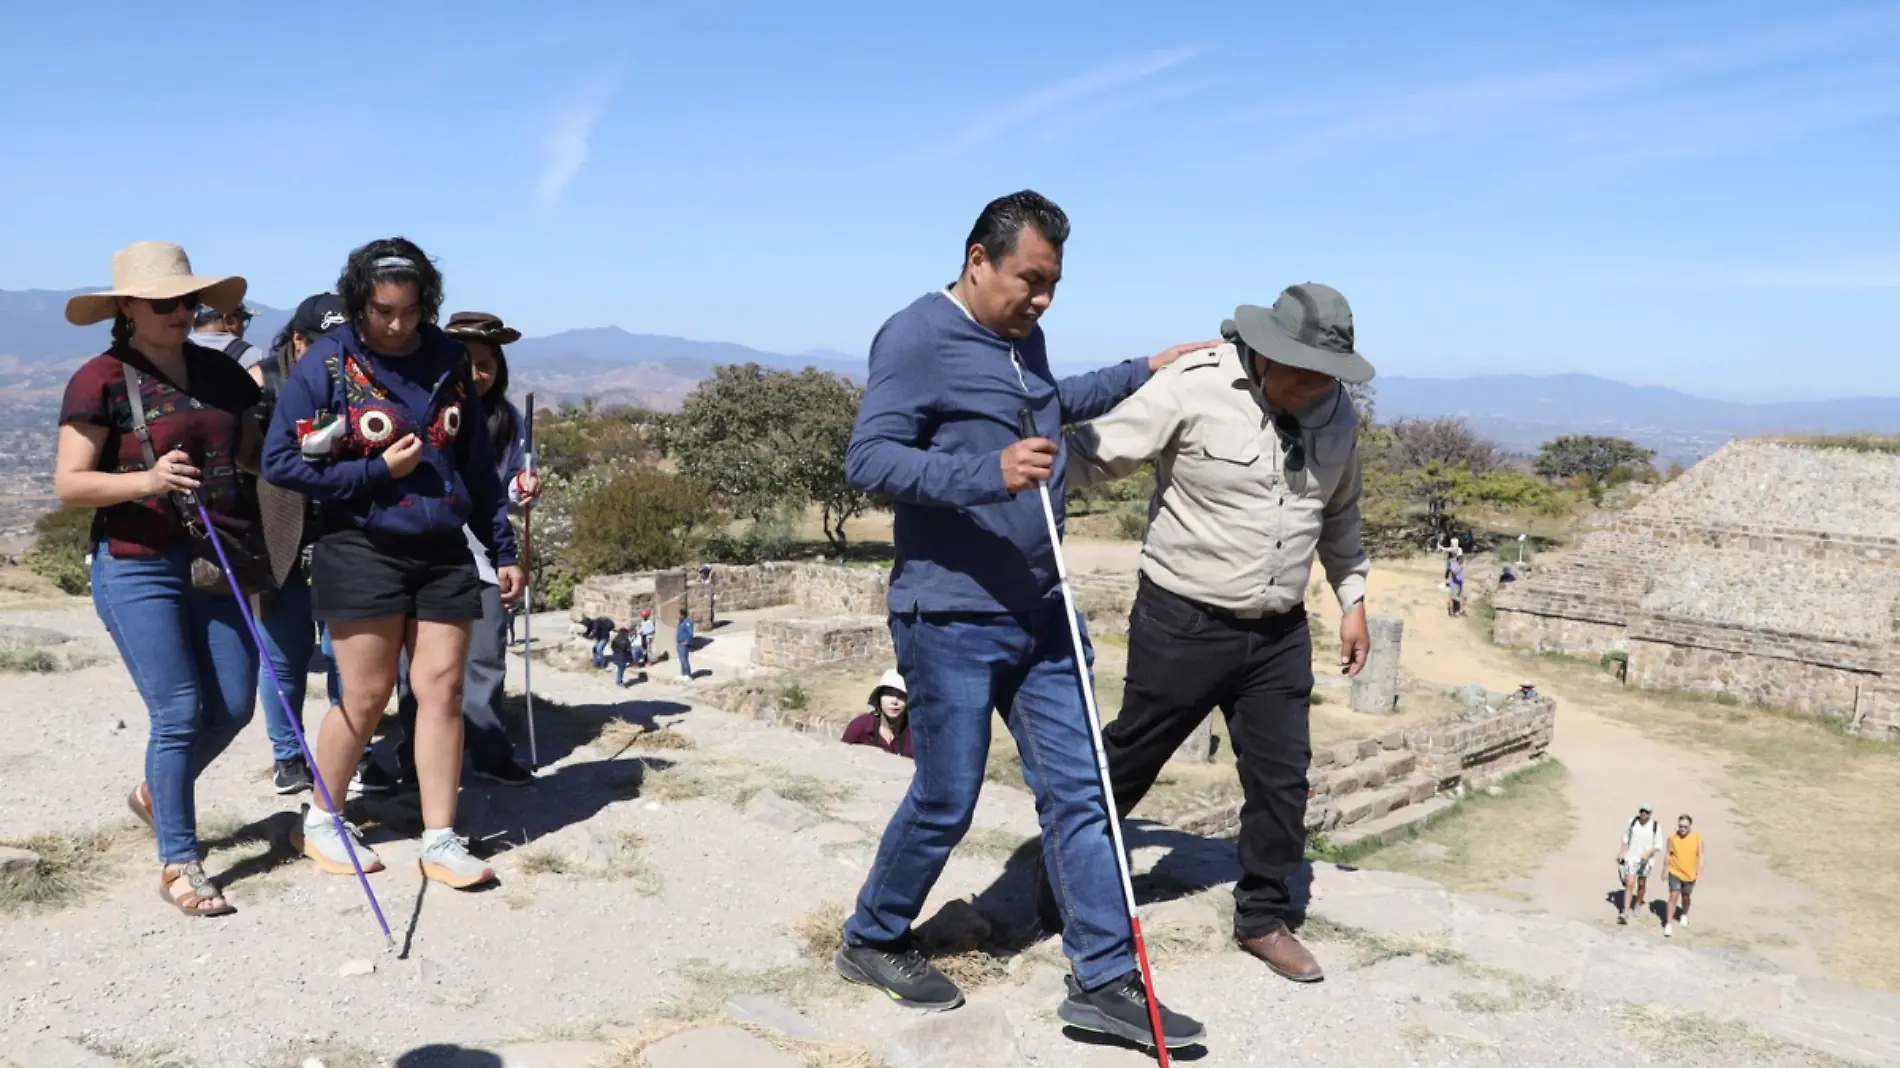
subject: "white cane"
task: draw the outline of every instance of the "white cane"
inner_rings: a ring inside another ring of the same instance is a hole
[[[532,525],[533,508],[531,503],[524,516],[524,584],[523,623],[524,627],[523,668],[526,713],[530,747],[530,770],[538,770],[538,749],[536,739],[532,682],[532,619],[534,608],[532,593],[533,560]],[[531,474],[535,472],[533,427],[534,423],[535,395],[531,391],[526,397],[524,460],[524,471]]]
[[[1094,688],[1061,545],[1048,483],[1037,483],[1072,642],[1074,656],[1111,835],[1113,850],[1149,1011],[1150,1020],[1159,1066],[1168,1068],[1171,1064],[1140,921],[1113,791]],[[1031,410],[1025,406],[1018,411],[1018,428],[1021,439],[1038,437]]]

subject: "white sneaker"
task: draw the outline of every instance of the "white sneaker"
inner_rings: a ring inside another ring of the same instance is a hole
[[[1678,918],[1675,922],[1686,929],[1689,925],[1689,918],[1685,915]]]
[[[458,889],[465,889],[495,881],[495,875],[491,867],[468,852],[468,839],[452,834],[443,834],[432,843],[425,846],[419,858],[419,865],[425,877]]]
[[[347,849],[337,827],[338,821],[330,814],[306,805],[304,815],[292,835],[292,844],[302,853],[316,862],[321,870],[331,874],[350,875],[356,873],[350,858],[351,849],[365,874],[380,871],[384,868],[377,855],[362,842],[359,829],[345,820],[342,825],[350,840]],[[321,815],[321,822],[310,819],[312,812]]]
[[[1673,929],[1671,925],[1665,923],[1662,934],[1667,938],[1673,937]]]

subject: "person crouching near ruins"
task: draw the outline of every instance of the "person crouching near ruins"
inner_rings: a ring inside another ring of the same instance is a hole
[[[1644,804],[1626,828],[1617,857],[1618,870],[1625,887],[1624,906],[1618,917],[1619,924],[1627,924],[1631,916],[1647,903],[1647,882],[1664,847],[1663,833],[1658,822],[1652,818],[1652,807]]]
[[[1668,840],[1666,865],[1669,893],[1668,909],[1663,930],[1665,937],[1673,937],[1674,924],[1688,926],[1688,913],[1693,892],[1704,871],[1705,858],[1703,836],[1694,830],[1692,817],[1686,813],[1679,816],[1676,831]]]
[[[495,456],[465,348],[434,326],[442,301],[442,276],[420,248],[403,238],[374,241],[351,252],[338,284],[350,322],[315,342],[286,382],[264,444],[265,478],[320,500],[319,531],[311,562],[314,616],[329,625],[343,684],[343,706],[327,715],[316,743],[318,770],[332,798],[341,798],[359,755],[393,691],[405,644],[411,646],[410,676],[418,703],[416,761],[424,828],[419,863],[425,877],[460,889],[492,881],[495,875],[453,831],[463,752],[462,690],[472,624],[482,617],[482,583],[462,528],[467,523],[496,568],[500,597],[512,604],[524,585]],[[328,873],[352,873],[343,833],[366,870],[380,870],[380,863],[347,825],[341,833],[319,798],[303,815],[299,847]]]
[[[845,729],[842,740],[845,744],[874,746],[887,752],[909,758],[914,758],[907,713],[908,697],[903,677],[896,669],[885,671],[869,697],[869,711],[852,720]]]
[[[1311,755],[1312,644],[1304,592],[1317,558],[1341,608],[1339,669],[1354,676],[1364,667],[1369,645],[1365,600],[1370,563],[1361,538],[1361,471],[1355,443],[1358,420],[1344,384],[1371,381],[1375,368],[1355,350],[1352,311],[1343,295],[1322,284],[1288,286],[1270,308],[1243,305],[1222,328],[1228,343],[1184,356],[1112,412],[1076,426],[1070,434],[1071,469],[1082,484],[1127,475],[1151,460],[1159,464],[1130,626],[1122,712],[1103,731],[1116,805],[1125,816],[1139,803],[1175,752],[1217,706],[1226,716],[1243,795],[1233,934],[1240,947],[1283,978],[1302,983],[1323,979],[1323,968],[1288,926],[1297,913],[1289,884],[1304,864]],[[1039,914],[1046,929],[1057,920],[1055,889],[1039,879]]]
[[[56,495],[65,507],[93,509],[91,583],[94,604],[146,706],[151,720],[143,778],[127,799],[132,811],[154,832],[161,869],[160,894],[169,904],[194,917],[226,915],[236,911],[201,866],[195,811],[195,781],[241,732],[254,711],[258,657],[230,589],[198,588],[193,577],[197,501],[208,509],[215,532],[229,541],[240,539],[258,524],[254,502],[239,491],[238,468],[256,469],[260,434],[251,412],[260,390],[234,360],[186,341],[197,305],[235,309],[246,291],[244,278],[195,276],[182,247],[142,241],[112,257],[112,290],[72,297],[65,310],[69,323],[81,326],[112,320],[110,349],[81,365],[67,384],[61,407],[54,475]]]

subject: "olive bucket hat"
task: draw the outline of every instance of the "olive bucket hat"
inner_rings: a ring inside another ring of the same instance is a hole
[[[1322,373],[1349,384],[1369,382],[1376,374],[1371,363],[1355,351],[1352,312],[1344,296],[1329,286],[1308,282],[1286,288],[1270,309],[1249,304],[1237,307],[1234,318],[1223,323],[1222,336],[1245,345],[1272,362]]]

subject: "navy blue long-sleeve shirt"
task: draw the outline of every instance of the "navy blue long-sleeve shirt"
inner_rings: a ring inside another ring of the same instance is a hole
[[[1146,361],[1137,360],[1057,381],[1051,373],[1042,329],[1014,343],[977,323],[946,291],[928,293],[887,321],[872,342],[867,386],[846,456],[847,479],[856,489],[895,499],[895,556],[888,601],[893,614],[1023,612],[1037,607],[1057,589],[1054,555],[1036,491],[1012,495],[1004,485],[1000,454],[1019,438],[1017,412],[1029,408],[1038,435],[1060,443],[1062,425],[1102,416],[1134,392],[1150,377]],[[1059,529],[1063,523],[1066,449],[1057,456],[1049,485]]]
[[[366,351],[347,327],[334,330],[315,340],[284,382],[264,441],[262,467],[265,480],[315,499],[325,522],[402,535],[440,535],[462,540],[461,526],[468,524],[497,567],[517,564],[517,551],[496,456],[476,395],[464,346],[425,323],[419,348],[407,356],[387,357]],[[313,459],[303,455],[298,423],[316,419],[320,412],[346,419],[346,432],[331,455]],[[416,467],[402,479],[393,478],[381,452],[410,432],[422,438],[423,448]],[[350,373],[351,366],[364,370],[366,379]]]

